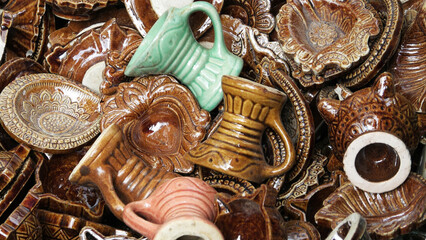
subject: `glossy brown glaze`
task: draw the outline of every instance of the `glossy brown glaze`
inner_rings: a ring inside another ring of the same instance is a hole
[[[351,240],[370,240],[370,237],[366,231],[366,227],[367,223],[365,219],[358,213],[352,213],[337,225],[333,230],[328,236],[325,240],[336,240],[340,239]]]
[[[0,117],[5,130],[17,141],[28,145],[35,149],[44,152],[57,153],[70,151],[88,142],[99,133],[99,128],[100,114],[97,109],[101,98],[86,88],[58,75],[54,74],[41,73],[23,76],[16,79],[5,88],[0,96],[0,103],[2,111]],[[56,105],[61,105],[61,109],[57,109]]]
[[[287,221],[285,224],[285,229],[286,239],[289,240],[320,240],[321,238],[320,234],[316,228],[311,223],[303,221],[297,220],[290,220],[292,221]]]
[[[327,99],[321,100],[318,104],[318,109],[324,119],[329,127],[329,136],[330,142],[333,146],[335,155],[338,159],[342,159],[348,145],[357,137],[369,131],[387,131],[394,134],[405,142],[408,149],[412,150],[417,147],[419,138],[417,118],[415,110],[409,101],[394,89],[393,78],[389,73],[385,73],[378,76],[373,87],[363,89],[355,92],[342,101],[331,99]]]
[[[36,166],[34,161],[29,157],[30,149],[21,145],[10,151],[4,151],[0,152],[0,189],[2,194],[0,202],[0,215],[2,215],[6,210],[13,202],[18,195],[20,191],[28,191],[28,189],[23,189],[30,176],[35,170]]]
[[[385,12],[387,13],[382,15],[385,20],[380,36],[376,39],[371,47],[371,52],[362,64],[361,64],[354,69],[348,72],[343,78],[344,78],[341,82],[344,86],[358,88],[363,86],[373,79],[385,65],[389,60],[397,48],[401,33],[403,21],[403,13],[399,0],[385,0],[384,2],[376,1],[375,7],[380,12]]]
[[[391,146],[381,143],[373,143],[361,149],[358,153],[355,160],[355,166],[357,171],[361,176],[370,181],[374,182],[378,182],[383,181],[389,179],[396,174],[400,166],[399,156]]]
[[[409,178],[399,187],[389,192],[378,194],[365,192],[348,183],[341,186],[324,201],[324,207],[319,210],[315,215],[315,219],[319,225],[328,227],[335,228],[339,222],[346,218],[350,214],[356,212],[360,213],[367,221],[367,231],[373,239],[390,239],[399,234],[407,233],[421,224],[426,218],[424,214],[426,206],[425,190],[426,186],[425,179],[412,173]]]
[[[115,4],[118,0],[46,0],[46,2],[50,4],[52,8],[53,13],[57,16],[68,20],[77,21],[82,21],[89,20],[93,12],[106,7],[109,5]]]
[[[44,0],[13,0],[8,2],[6,6],[3,9],[1,16],[1,28],[2,42],[6,43],[7,38],[7,49],[20,57],[30,57],[36,59],[40,58],[41,47],[39,42],[44,33],[42,32],[46,29],[46,25],[40,25],[44,22],[43,17],[46,11],[46,4]],[[6,57],[8,59],[12,59],[7,57]]]
[[[83,31],[71,41],[63,45],[57,45],[46,57],[45,65],[49,72],[58,74],[64,76],[89,87],[94,91],[99,92],[99,87],[104,79],[102,72],[105,67],[105,61],[111,51],[116,51],[120,52],[125,48],[135,43],[139,43],[141,38],[137,31],[133,29],[119,26],[114,18],[102,25],[90,30]],[[98,69],[95,67],[99,64],[103,64]],[[92,68],[95,73],[90,74]]]
[[[122,213],[125,205],[131,202],[147,198],[163,181],[179,176],[178,174],[172,172],[168,172],[161,167],[153,168],[145,163],[144,161],[133,154],[126,136],[117,125],[113,124],[104,129],[102,133],[97,139],[83,158],[73,170],[69,177],[70,182],[82,185],[94,185],[99,188],[109,208],[117,218],[122,219]]]
[[[4,89],[7,85],[15,79],[22,76],[37,73],[43,73],[47,72],[42,65],[35,61],[31,59],[27,58],[15,58],[8,61],[1,65],[0,70],[0,91]]]
[[[71,204],[76,204],[93,210],[102,208],[104,204],[102,196],[99,190],[93,187],[83,186],[71,183],[68,179],[71,172],[88,150],[87,148],[67,154],[60,154],[54,155],[49,160],[44,162],[41,168],[40,175],[40,179],[45,193],[52,194],[62,200],[71,202]]]
[[[269,0],[232,0],[230,1],[226,1],[222,10],[221,13],[230,15],[231,17],[242,19],[243,23],[249,26],[257,29],[263,33],[270,33],[273,29],[275,25],[275,20],[273,16],[270,12],[271,4]]]
[[[390,68],[390,72],[394,75],[395,81],[395,86],[396,90],[410,100],[418,112],[426,113],[426,90],[425,86],[426,82],[426,35],[426,23],[424,19],[426,18],[426,8],[423,3],[423,6],[417,8],[417,14],[401,40],[401,44],[398,48],[395,59]]]
[[[222,87],[224,94],[225,108],[222,122],[216,131],[205,141],[191,150],[185,155],[185,159],[199,165],[233,176],[260,183],[266,179],[281,175],[290,170],[295,162],[295,156],[294,147],[285,129],[282,124],[280,115],[282,107],[286,99],[284,94],[276,89],[238,77],[228,76],[222,77]],[[277,132],[284,144],[284,148],[286,151],[286,156],[283,162],[275,166],[268,165],[265,160],[261,145],[261,137],[267,126]]]
[[[283,239],[285,236],[284,221],[274,206],[276,193],[275,190],[269,188],[265,185],[261,185],[254,193],[243,197],[238,195],[230,198],[222,197],[219,196],[219,199],[222,203],[215,223],[221,231],[225,238],[235,240],[239,239],[243,240],[258,239]]]
[[[43,239],[70,240],[74,239],[78,239],[81,229],[87,226],[95,228],[101,233],[107,235],[120,235],[124,237],[133,235],[129,232],[121,229],[117,229],[108,225],[87,220],[83,218],[49,211],[41,209],[36,209],[36,215],[39,222],[42,227]]]
[[[123,0],[124,3],[131,19],[138,30],[142,36],[145,36],[160,16],[159,17],[155,9],[154,10],[150,0],[143,0],[139,1],[133,0]],[[189,23],[193,32],[195,38],[199,38],[202,34],[212,26],[211,22],[205,14],[195,13],[190,18]],[[218,12],[220,12],[224,1],[222,0],[204,0],[210,3],[215,7]]]
[[[138,78],[128,83],[121,83],[114,94],[105,97],[101,107],[103,114],[100,128],[104,129],[112,124],[116,124],[122,128],[129,144],[131,151],[145,162],[153,167],[162,167],[166,170],[187,173],[193,171],[193,164],[183,159],[183,155],[192,148],[198,145],[205,136],[205,130],[210,117],[208,112],[201,109],[190,90],[177,82],[175,78],[165,75]]]
[[[277,16],[277,30],[281,45],[285,53],[293,59],[301,68],[303,72],[309,74],[320,75],[329,68],[336,68],[342,71],[349,69],[363,57],[369,53],[369,38],[380,33],[379,20],[375,18],[374,14],[367,9],[364,2],[359,0],[346,1],[342,2],[316,1],[308,2],[294,0],[296,1],[289,1],[281,7],[279,14]],[[298,79],[305,88],[317,84],[322,84],[323,78],[317,78],[312,82],[305,82],[303,78]]]

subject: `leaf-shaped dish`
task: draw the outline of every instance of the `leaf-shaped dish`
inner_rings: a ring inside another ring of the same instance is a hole
[[[426,180],[420,176],[412,173],[401,186],[389,192],[379,193],[381,194],[365,192],[348,183],[340,187],[327,198],[324,202],[324,207],[319,210],[315,215],[315,219],[319,225],[331,228],[335,228],[338,223],[354,212],[360,213],[367,220],[367,231],[373,237],[384,239],[390,239],[398,235],[407,233],[419,226],[426,220]]]
[[[99,127],[99,123],[101,115],[97,108],[101,100],[99,96],[82,86],[72,82],[68,79],[55,74],[40,73],[28,75],[16,79],[5,88],[0,95],[0,115],[1,123],[7,132],[17,141],[21,143],[26,144],[35,149],[42,152],[55,153],[61,153],[70,151],[88,142],[100,132]]]

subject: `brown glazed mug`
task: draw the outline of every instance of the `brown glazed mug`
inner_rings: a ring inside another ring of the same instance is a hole
[[[129,226],[136,231],[150,239],[180,239],[180,237],[196,237],[193,239],[217,240],[224,239],[219,229],[215,226],[213,222],[217,214],[216,209],[216,190],[200,179],[189,177],[178,177],[169,180],[160,186],[146,199],[132,202],[125,206],[123,214],[123,221]]]
[[[223,119],[217,129],[209,138],[187,153],[184,158],[196,164],[233,176],[258,183],[262,183],[265,179],[281,175],[290,170],[295,162],[295,152],[293,144],[282,123],[281,116],[281,111],[286,99],[286,95],[282,92],[274,88],[263,85],[240,77],[228,76],[226,75],[222,77],[222,87],[224,94],[224,110]],[[271,127],[280,137],[283,142],[286,154],[283,162],[276,166],[269,165],[265,160],[263,151],[261,145],[261,139],[266,127]]]

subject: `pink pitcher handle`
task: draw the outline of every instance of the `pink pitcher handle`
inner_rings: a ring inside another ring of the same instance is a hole
[[[158,231],[161,226],[157,224],[150,222],[139,216],[137,213],[141,214],[146,213],[150,211],[151,205],[144,200],[135,201],[128,204],[124,207],[123,216],[123,220],[125,224],[134,230],[138,232],[149,239],[153,239],[155,235]]]

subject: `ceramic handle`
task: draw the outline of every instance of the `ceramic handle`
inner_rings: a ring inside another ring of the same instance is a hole
[[[149,239],[153,239],[155,235],[158,231],[160,227],[160,225],[150,222],[139,216],[137,213],[141,214],[145,213],[150,212],[151,206],[144,199],[139,201],[131,202],[125,206],[123,213],[123,220],[125,224]]]
[[[219,15],[213,5],[209,3],[201,1],[197,1],[197,2],[192,3],[190,8],[188,9],[187,16],[189,17],[190,14],[194,12],[201,11],[207,14],[210,18],[212,22],[215,33],[214,45],[213,46],[212,50],[220,54],[223,50],[227,50],[226,47],[223,36],[222,29],[222,24]]]
[[[272,109],[270,113],[271,117],[267,118],[266,123],[269,126],[279,135],[284,144],[285,152],[286,150],[285,158],[283,162],[276,166],[272,166],[268,165],[263,169],[263,175],[269,177],[274,177],[283,174],[291,169],[295,163],[295,155],[296,155],[294,146],[281,121],[280,114],[280,109]]]

